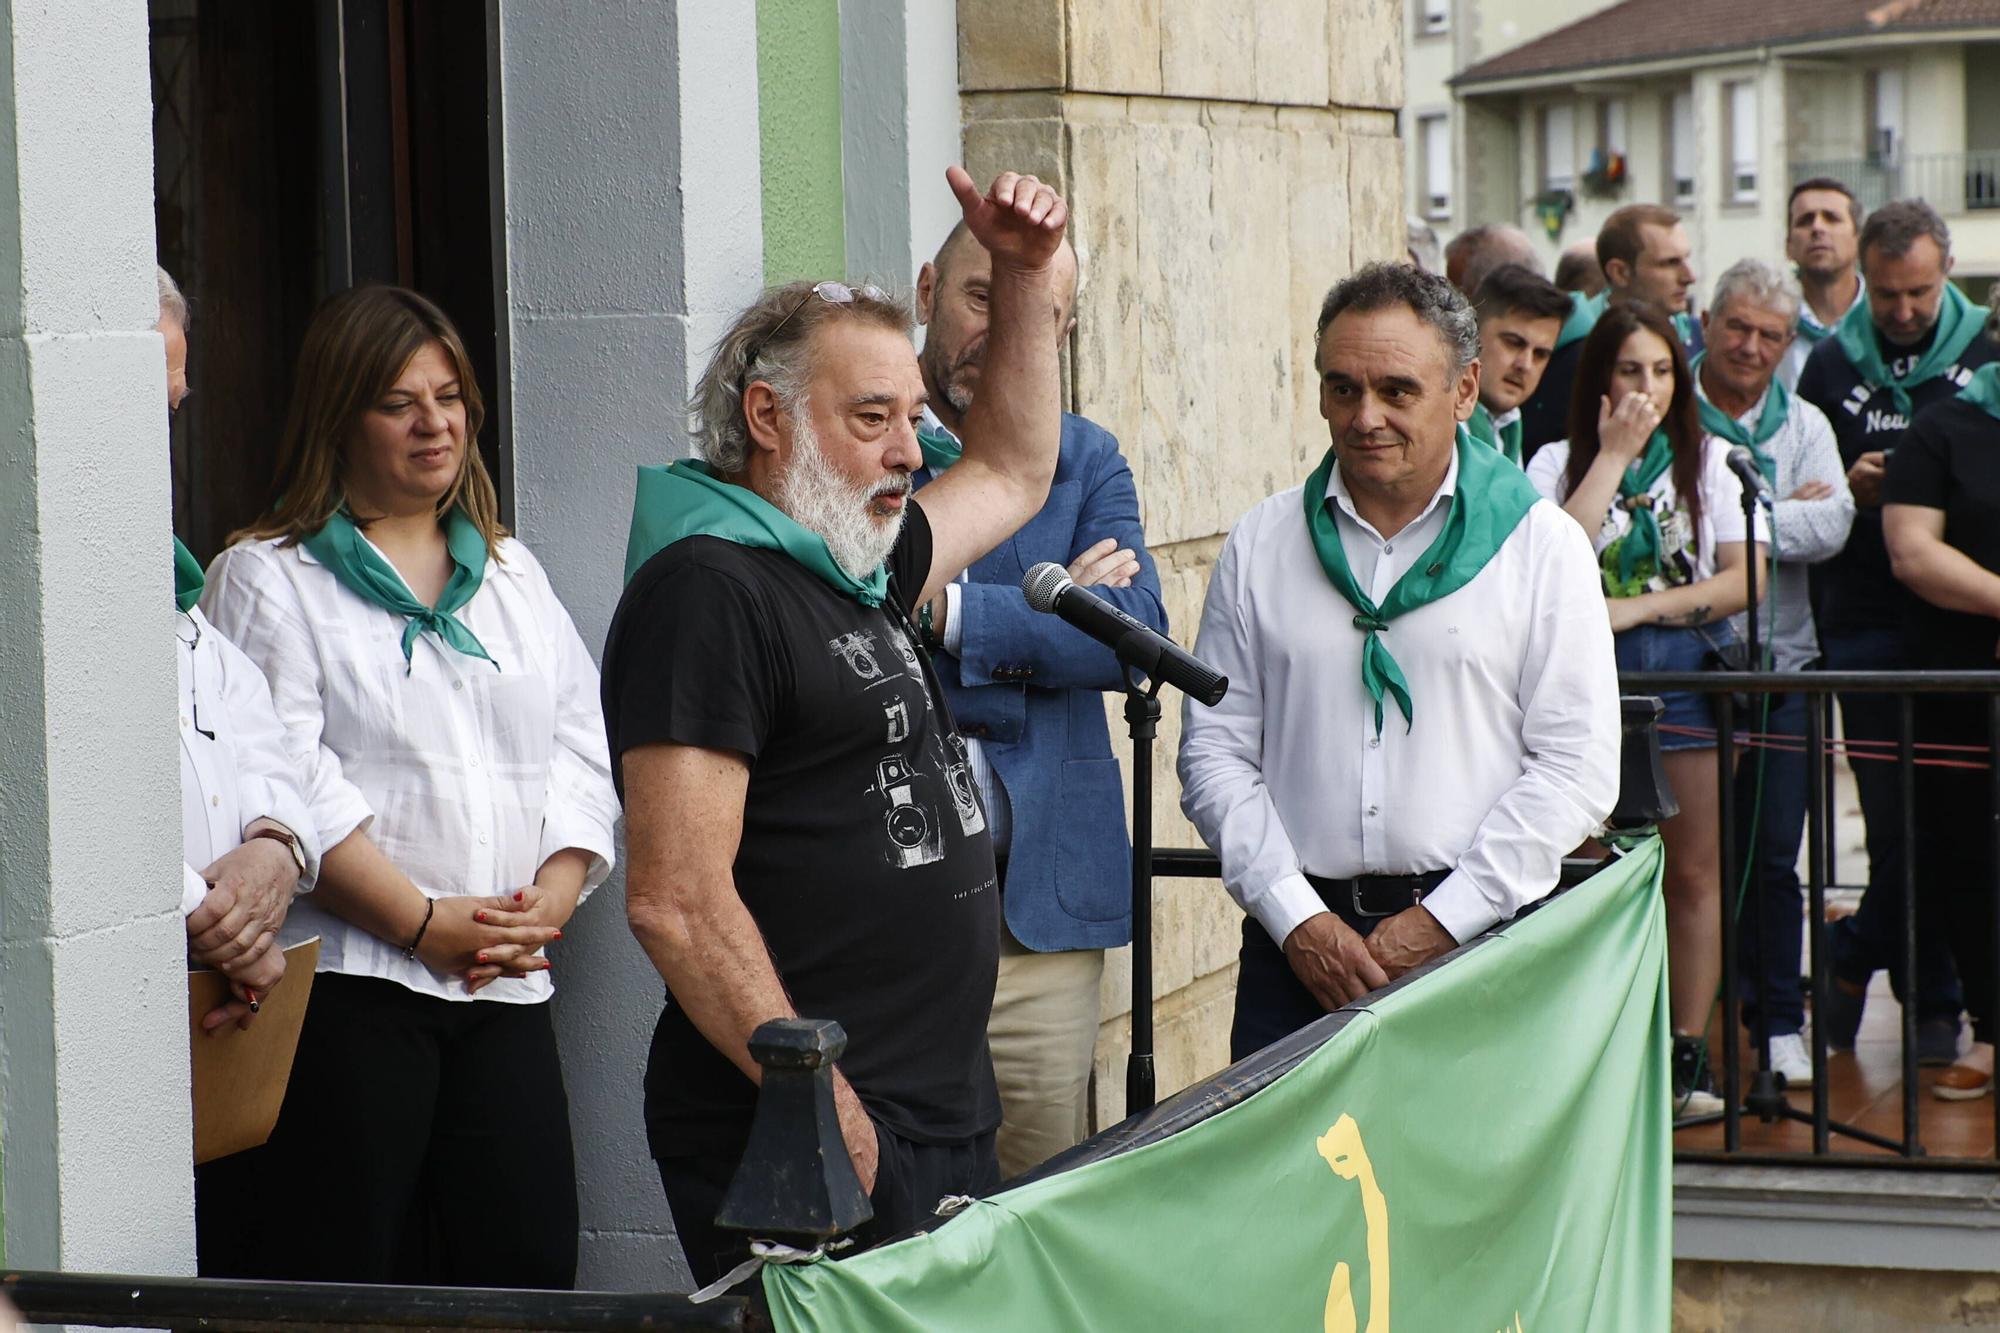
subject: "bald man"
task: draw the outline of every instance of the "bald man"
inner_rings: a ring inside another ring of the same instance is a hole
[[[1507,264],[1521,265],[1537,276],[1545,276],[1540,258],[1529,238],[1518,228],[1502,224],[1483,224],[1461,231],[1445,248],[1445,277],[1470,301],[1492,270]]]
[[[1078,415],[1064,414],[1057,472],[1041,514],[937,595],[919,614],[943,689],[968,745],[970,767],[983,795],[999,870],[1004,923],[998,981],[988,1034],[1003,1113],[997,1148],[1003,1176],[1015,1176],[1079,1141],[1088,1130],[1087,1094],[1097,1030],[1103,950],[1130,942],[1130,866],[1119,765],[1113,755],[1101,693],[1122,686],[1113,653],[1056,618],[1031,611],[1019,587],[1026,570],[1046,560],[1066,566],[1074,581],[1164,634],[1167,622],[1157,576],[1146,547],[1133,477],[1113,435]],[[955,434],[980,387],[986,343],[991,260],[961,225],[918,274],[916,310],[927,331],[919,362],[929,402],[920,438],[926,461],[915,482],[920,488],[956,458]],[[1065,242],[1047,336],[1061,342],[1072,329],[1079,277],[1076,255]]]

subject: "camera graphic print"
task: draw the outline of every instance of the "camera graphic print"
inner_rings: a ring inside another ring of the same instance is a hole
[[[963,740],[939,726],[923,664],[913,644],[893,628],[885,635],[859,629],[830,640],[827,647],[862,691],[880,702],[884,749],[873,765],[872,795],[878,804],[884,861],[896,869],[911,869],[945,860],[950,830],[968,838],[987,827]]]

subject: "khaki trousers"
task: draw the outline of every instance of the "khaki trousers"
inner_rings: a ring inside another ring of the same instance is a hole
[[[1036,953],[1021,944],[1003,927],[997,986],[989,1029],[989,1041],[1003,1114],[996,1147],[1003,1180],[1014,1177],[1081,1141],[1088,1129],[1088,1092],[1099,1022],[1099,989],[1104,960],[1102,949]]]

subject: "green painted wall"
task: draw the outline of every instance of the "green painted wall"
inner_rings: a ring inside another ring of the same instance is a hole
[[[765,282],[774,284],[801,278],[840,278],[845,276],[839,26],[839,0],[757,0],[757,47]]]

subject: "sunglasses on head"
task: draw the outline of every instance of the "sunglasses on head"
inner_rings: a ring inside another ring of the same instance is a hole
[[[861,298],[884,303],[889,299],[884,291],[870,283],[854,287],[836,281],[824,281],[816,284],[796,302],[781,320],[751,345],[746,355],[743,379],[739,387],[739,399],[747,389],[752,369],[762,351],[799,313],[812,298],[817,297],[826,303],[839,305],[850,304]]]

